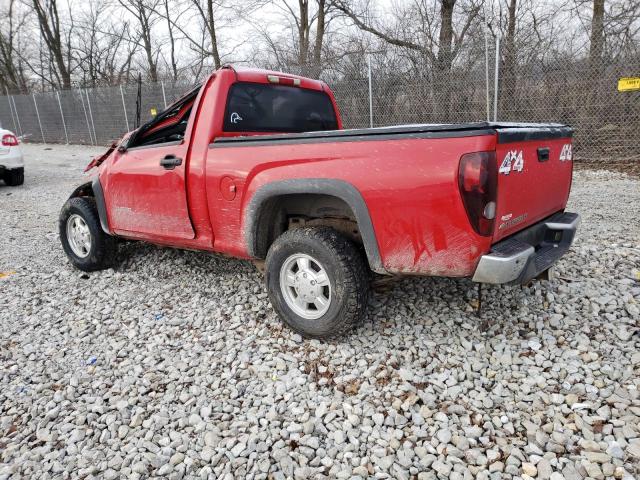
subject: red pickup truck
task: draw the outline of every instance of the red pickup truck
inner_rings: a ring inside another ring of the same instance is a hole
[[[572,130],[565,125],[493,123],[435,124],[344,130],[334,97],[325,82],[277,72],[223,67],[152,120],[126,136],[86,168],[97,167],[91,180],[76,189],[62,209],[59,222],[61,243],[72,264],[86,272],[112,266],[119,237],[180,248],[217,252],[246,259],[265,260],[266,282],[272,305],[285,323],[306,337],[327,338],[341,335],[361,320],[366,310],[370,273],[463,277],[486,283],[524,283],[546,271],[569,249],[579,222],[578,214],[565,212],[572,176]]]

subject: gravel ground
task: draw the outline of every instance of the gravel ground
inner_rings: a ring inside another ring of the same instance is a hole
[[[124,246],[117,269],[87,275],[69,267],[57,237],[57,212],[79,179],[93,148],[26,145],[26,185],[18,188],[0,187],[0,271],[6,274],[0,281],[0,478],[310,478],[527,479],[634,478],[640,475],[640,225],[638,221],[640,181],[617,173],[581,170],[575,176],[570,208],[583,214],[583,223],[572,252],[559,263],[555,282],[536,282],[530,287],[486,288],[481,317],[475,316],[476,290],[468,280],[406,279],[375,293],[366,324],[349,337],[330,344],[304,340],[282,327],[269,304],[261,277],[248,262],[133,243]]]

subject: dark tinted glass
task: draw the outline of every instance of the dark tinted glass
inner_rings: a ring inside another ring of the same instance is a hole
[[[233,132],[299,132],[337,129],[336,116],[329,96],[323,92],[288,86],[241,82],[233,85],[229,94],[223,130]]]

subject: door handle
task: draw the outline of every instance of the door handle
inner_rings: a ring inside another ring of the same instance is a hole
[[[549,160],[549,157],[550,151],[549,147],[539,147],[537,150],[538,157],[538,161],[541,162],[545,162]]]
[[[169,154],[160,160],[160,165],[164,168],[169,170],[173,170],[176,166],[178,166],[182,164],[182,159],[172,154]]]

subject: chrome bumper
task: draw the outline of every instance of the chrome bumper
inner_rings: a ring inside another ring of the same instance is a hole
[[[561,257],[569,250],[580,222],[580,217],[577,213],[561,212],[551,216],[512,236],[492,246],[490,253],[482,256],[472,278],[474,282],[498,284],[511,283],[525,283],[547,270]]]

